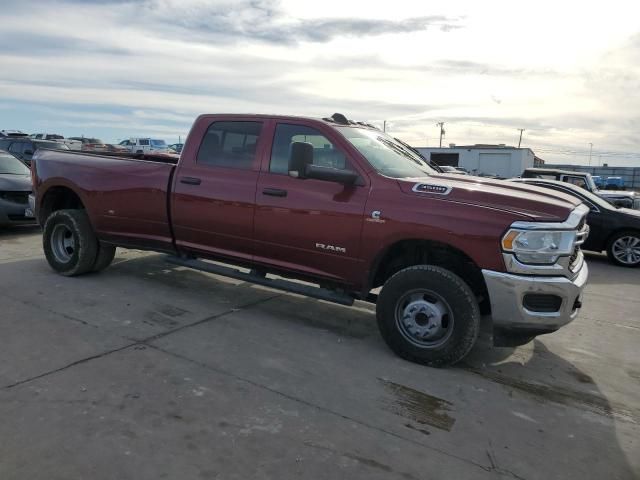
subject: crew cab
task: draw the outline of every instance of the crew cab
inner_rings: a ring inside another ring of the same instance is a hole
[[[602,198],[615,206],[640,210],[640,195],[632,191],[612,190],[608,189],[604,190],[599,189],[591,174],[587,172],[579,172],[545,168],[529,168],[524,170],[521,178],[537,178],[560,181],[573,184],[590,192]]]
[[[368,124],[354,122],[339,114],[322,119],[289,116],[210,114],[196,118],[180,155],[159,159],[126,159],[83,153],[38,150],[32,165],[35,216],[44,228],[43,245],[47,262],[58,273],[69,276],[102,270],[112,262],[116,246],[166,252],[168,262],[347,305],[357,300],[375,302],[378,327],[387,345],[402,358],[434,366],[453,364],[469,353],[478,336],[481,312],[492,314],[495,345],[515,345],[528,342],[537,335],[552,332],[576,318],[589,272],[580,247],[588,232],[585,219],[588,209],[573,197],[532,186],[436,172],[409,147]]]

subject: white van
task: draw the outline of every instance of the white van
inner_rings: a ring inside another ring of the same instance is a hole
[[[127,148],[130,152],[138,154],[156,152],[154,153],[168,152],[168,146],[164,140],[145,137],[147,138],[130,138],[119,143],[120,146]]]

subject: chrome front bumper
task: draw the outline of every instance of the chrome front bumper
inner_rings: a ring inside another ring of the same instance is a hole
[[[574,278],[570,279],[562,276],[533,276],[519,275],[488,270],[482,271],[487,287],[490,300],[494,328],[526,333],[537,334],[551,332],[570,322],[577,316],[581,303],[583,290],[587,282],[588,276],[588,268],[586,262],[582,262],[582,266],[575,274]],[[525,298],[527,294],[546,295],[559,297],[561,301],[557,311],[533,311],[525,306]]]

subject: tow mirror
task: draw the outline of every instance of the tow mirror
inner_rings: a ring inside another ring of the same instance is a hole
[[[328,181],[338,183],[345,185],[353,185],[358,178],[358,174],[354,171],[314,165],[308,165],[306,171],[306,178]]]
[[[293,142],[291,147],[288,170],[290,176],[296,177],[302,179],[307,178],[306,173],[307,167],[313,164],[313,158],[314,152],[312,143],[302,142]]]

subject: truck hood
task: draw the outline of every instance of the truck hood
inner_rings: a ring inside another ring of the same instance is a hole
[[[30,175],[20,175],[4,174],[0,174],[0,191],[25,192],[31,192],[32,188]]]
[[[399,179],[400,188],[405,193],[419,197],[450,201],[507,211],[532,221],[561,222],[567,219],[571,211],[581,203],[578,199],[560,192],[536,186],[498,180],[485,179],[480,177],[451,175],[433,175],[429,177]],[[423,189],[417,185],[428,185]]]

